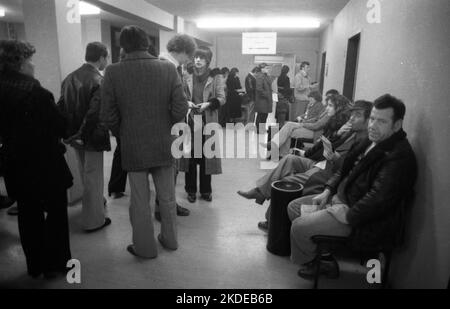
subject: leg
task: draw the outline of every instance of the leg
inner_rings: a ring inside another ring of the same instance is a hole
[[[271,194],[271,186],[273,182],[283,179],[288,176],[295,174],[303,173],[309,170],[314,166],[314,162],[309,159],[297,156],[292,155],[288,155],[281,160],[276,168],[269,172],[267,174],[257,181],[257,186],[260,192],[267,198],[269,198]]]
[[[133,243],[136,254],[142,257],[149,258],[153,258],[157,256],[157,248],[154,236],[154,229],[151,215],[150,198],[150,192],[148,174],[147,170],[140,172],[130,172],[129,177],[131,190],[130,205],[130,217],[133,233]],[[171,186],[173,186],[173,175],[171,175]]]
[[[301,124],[294,122],[287,122],[279,132],[272,137],[272,147],[277,147],[279,144],[280,152],[280,156],[283,152],[287,152],[285,151],[286,145],[289,151],[290,143],[290,139],[293,131],[301,127]]]
[[[120,147],[121,147],[120,139],[116,137],[117,144],[116,151],[115,149],[112,166],[110,181],[108,185],[108,194],[117,193],[121,193],[125,192],[127,177],[127,171],[122,170],[121,159],[121,151]]]
[[[260,125],[262,124],[266,124],[268,116],[268,114],[266,113],[257,113],[256,123],[257,131],[258,135],[260,132]]]
[[[203,159],[199,159],[200,169],[200,193],[203,195],[209,195],[212,193],[212,189],[211,182],[212,179],[211,175],[207,175],[206,172],[206,158],[201,158]]]
[[[191,158],[190,160],[189,158],[189,171],[185,173],[185,191],[189,194],[196,194],[197,192],[197,165],[196,160],[195,158]]]
[[[160,240],[167,249],[175,250],[178,248],[176,218],[176,212],[175,189],[173,178],[174,172],[173,166],[169,166],[167,167],[162,167],[152,168],[151,171],[155,186],[157,198],[160,204],[161,222],[161,233]]]
[[[302,265],[313,260],[316,254],[317,245],[312,242],[311,237],[315,235],[349,236],[351,232],[351,226],[343,224],[338,221],[326,210],[321,210],[303,217],[301,216],[295,219],[292,224],[291,231],[291,260],[298,265]]]
[[[44,270],[43,264],[44,260],[43,254],[45,243],[45,218],[41,202],[31,196],[26,197],[20,196],[17,203],[18,205],[18,224],[21,243],[26,259],[28,274],[32,276],[39,276]]]
[[[249,106],[249,112],[248,123],[254,123],[255,121],[255,103],[254,101],[250,101]]]
[[[295,138],[297,139],[301,138],[308,139],[314,139],[314,131],[312,131],[308,129],[302,128],[297,128],[299,129],[295,129],[291,134],[291,138]]]
[[[101,226],[105,223],[105,218],[104,199],[103,192],[104,188],[103,165],[103,152],[96,152],[84,151],[84,160],[83,183],[84,184],[82,217],[83,215],[84,228],[87,230],[95,229]]]
[[[67,209],[67,189],[58,189],[53,194],[46,202],[46,206],[47,216],[45,222],[45,249],[44,256],[45,258],[44,271],[48,272],[57,271],[65,271],[67,263],[71,258],[69,228]]]

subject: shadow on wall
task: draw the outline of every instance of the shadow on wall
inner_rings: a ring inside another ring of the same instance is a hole
[[[393,258],[392,272],[390,276],[394,288],[397,283],[402,280],[410,279],[410,281],[401,283],[402,287],[427,288],[421,285],[420,281],[423,276],[432,276],[439,271],[436,264],[437,256],[437,248],[435,230],[433,194],[433,180],[432,173],[429,163],[429,154],[428,150],[431,149],[431,139],[426,136],[426,132],[431,132],[430,127],[433,122],[427,118],[426,113],[422,113],[421,117],[417,117],[416,127],[414,132],[418,132],[414,140],[411,140],[411,135],[409,135],[410,141],[414,148],[418,164],[418,177],[415,188],[415,198],[413,203],[410,207],[407,216],[406,232],[404,245],[397,250]],[[427,264],[414,265],[412,261],[427,261]],[[418,259],[415,257],[421,255],[423,256]],[[412,278],[415,282],[410,282]],[[421,249],[418,245],[422,245]]]

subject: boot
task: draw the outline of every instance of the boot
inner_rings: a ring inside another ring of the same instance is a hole
[[[241,196],[245,198],[250,200],[255,199],[257,204],[261,205],[265,202],[266,198],[258,189],[259,188],[255,188],[247,192],[241,191],[236,192]]]

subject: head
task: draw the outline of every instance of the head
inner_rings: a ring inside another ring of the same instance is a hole
[[[234,67],[234,68],[231,69],[229,75],[230,77],[234,77],[238,75],[239,71],[238,69]]]
[[[32,61],[32,58],[36,51],[34,47],[27,42],[16,40],[2,40],[0,43],[0,71],[15,71],[29,76],[34,77],[35,66]]]
[[[261,63],[259,66],[259,69],[260,67],[262,73],[265,74],[269,74],[270,67],[265,63]]]
[[[328,101],[328,104],[326,110],[329,116],[332,117],[342,113],[348,112],[350,107],[351,102],[345,97],[341,95],[331,97]]]
[[[321,94],[317,91],[312,91],[308,96],[309,100],[310,98],[310,103],[322,102],[323,99]]]
[[[150,42],[147,34],[144,30],[137,26],[125,26],[122,30],[120,34],[120,46],[124,49],[127,54],[132,53],[138,51],[143,51],[147,52],[150,46]]]
[[[221,69],[216,67],[217,68],[212,69],[210,73],[210,76],[213,77],[217,76],[217,75],[221,74]]]
[[[368,128],[369,128],[369,139],[373,142],[377,144],[389,138],[394,134],[398,132],[402,129],[403,121],[406,112],[406,108],[403,102],[390,94],[386,94],[375,100],[373,109],[370,116]]]
[[[99,42],[92,42],[88,44],[86,48],[85,61],[94,65],[101,71],[103,71],[106,67],[108,63],[108,52],[107,47],[103,44]]]
[[[327,90],[325,100],[323,102],[326,107],[328,105],[328,101],[332,98],[331,97],[339,95],[339,92],[337,90],[333,89],[332,89],[328,91]]]
[[[310,63],[306,61],[305,61],[303,62],[302,62],[300,66],[300,70],[306,73],[309,73],[310,69]]]
[[[192,60],[195,52],[197,48],[195,41],[188,35],[183,34],[181,35],[176,35],[168,42],[167,47],[168,52],[181,64],[185,64]]]
[[[225,79],[228,78],[228,77],[230,73],[230,71],[228,67],[224,67],[221,69],[221,73]]]
[[[198,47],[194,54],[194,65],[196,69],[200,70],[208,68],[212,60],[212,55],[213,57],[212,51],[207,47],[205,47],[201,46],[203,47]]]
[[[363,131],[367,131],[368,127],[368,124],[371,113],[373,107],[373,103],[367,101],[359,100],[358,102],[357,100],[351,109],[350,108],[351,114],[349,122],[351,123],[352,127],[352,131],[357,132]]]
[[[281,70],[281,75],[284,76],[288,74],[290,70],[289,66],[285,65],[284,65]]]
[[[261,72],[261,68],[258,66],[257,66],[253,68],[252,73],[255,74]]]

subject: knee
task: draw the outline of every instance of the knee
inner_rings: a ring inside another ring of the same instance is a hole
[[[308,229],[303,218],[299,217],[293,221],[291,228],[291,239],[302,239],[309,238],[308,233]]]

